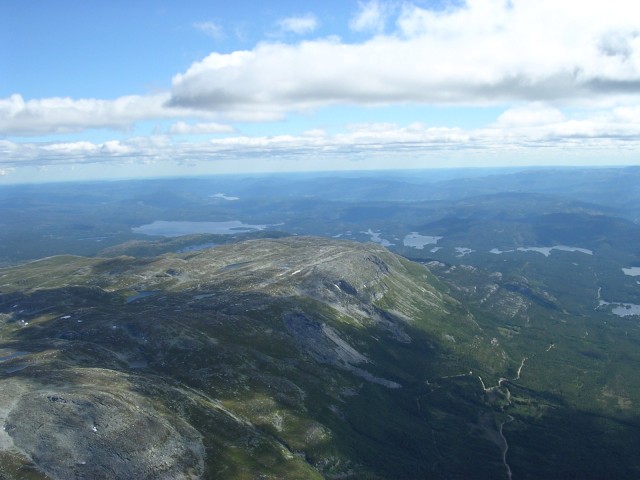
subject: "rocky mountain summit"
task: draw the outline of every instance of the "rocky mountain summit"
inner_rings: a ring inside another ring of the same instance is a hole
[[[219,479],[290,478],[501,478],[507,475],[505,424],[520,425],[505,409],[519,402],[540,419],[534,392],[516,388],[526,361],[508,348],[509,336],[497,340],[494,325],[453,296],[455,289],[437,279],[424,265],[413,263],[377,245],[307,237],[250,240],[191,252],[146,258],[125,256],[112,258],[52,257],[0,271],[0,478],[68,479],[77,478],[215,478]],[[500,282],[493,278],[487,304],[515,303],[532,315],[538,307],[518,291],[501,296]]]
[[[426,379],[450,372],[461,356],[472,358],[461,345],[475,343],[478,355],[492,346],[462,306],[442,291],[428,270],[394,255],[379,246],[310,238],[249,241],[185,254],[173,254],[152,258],[111,258],[55,257],[0,271],[2,322],[0,415],[4,427],[0,435],[2,475],[17,479],[27,472],[35,478],[259,478],[358,477],[366,473],[391,477],[399,461],[409,465],[406,476],[431,464],[418,452],[428,447],[415,442],[410,451],[396,448],[394,437],[417,434],[433,443],[431,429],[424,425]]]

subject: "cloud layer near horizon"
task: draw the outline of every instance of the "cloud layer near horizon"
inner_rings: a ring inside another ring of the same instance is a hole
[[[312,158],[338,158],[358,160],[364,157],[381,156],[388,158],[410,155],[423,159],[444,153],[463,151],[499,155],[504,153],[555,149],[560,156],[567,146],[574,150],[600,150],[615,149],[622,156],[625,151],[632,152],[640,150],[640,108],[619,107],[613,110],[602,110],[587,116],[568,117],[558,110],[538,103],[506,110],[492,123],[483,128],[467,130],[459,128],[433,127],[418,122],[405,126],[389,123],[369,123],[348,125],[342,133],[330,134],[321,129],[310,130],[298,135],[249,136],[238,135],[201,141],[177,142],[169,135],[158,135],[97,143],[85,141],[50,143],[20,143],[0,140],[0,166],[7,170],[21,166],[70,163],[156,162],[162,161],[214,163],[219,160],[239,160],[258,157],[280,157],[303,162]],[[215,132],[228,128],[217,124],[192,124],[176,123],[169,132],[186,134]]]

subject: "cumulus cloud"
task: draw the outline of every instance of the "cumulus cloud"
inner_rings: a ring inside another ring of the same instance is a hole
[[[47,152],[52,152],[56,154],[61,154],[74,156],[75,155],[89,155],[94,154],[100,150],[102,146],[86,141],[77,141],[73,142],[55,143],[42,146],[41,149]]]
[[[515,107],[507,110],[498,117],[498,124],[505,126],[526,126],[541,125],[560,122],[564,119],[564,115],[557,109],[537,103]]]
[[[26,100],[20,95],[16,94],[0,100],[0,134],[11,135],[37,135],[55,133],[68,133],[77,132],[90,128],[107,128],[126,129],[133,123],[144,120],[182,117],[192,115],[203,116],[203,111],[195,112],[187,108],[165,106],[170,96],[166,94],[146,96],[133,95],[121,97],[114,100],[86,99],[77,99],[57,97],[51,98]]]
[[[255,110],[264,115],[281,115],[285,112],[306,110],[334,104],[377,105],[405,103],[485,105],[519,101],[592,103],[599,102],[620,103],[622,98],[637,97],[640,87],[640,9],[632,8],[628,0],[593,1],[468,0],[461,5],[437,11],[406,4],[395,13],[395,30],[385,35],[377,35],[361,43],[346,43],[336,38],[318,39],[297,44],[261,43],[251,50],[225,54],[213,53],[173,78],[171,105],[223,112]],[[355,29],[380,31],[385,14],[381,2],[364,3],[351,25]]]
[[[288,17],[283,19],[278,22],[281,32],[288,32],[300,35],[310,33],[316,30],[318,26],[318,21],[314,14],[304,14],[306,15]]]
[[[169,127],[169,134],[186,135],[211,134],[232,133],[235,129],[231,126],[213,122],[211,123],[205,123],[189,124],[182,121],[175,123]]]
[[[165,131],[173,135],[234,133],[233,128],[220,122],[265,122],[283,119],[291,112],[306,112],[335,105],[380,106],[398,104],[449,105],[515,105],[484,130],[469,131],[412,127],[382,128],[381,124],[367,126],[369,133],[355,128],[336,136],[315,129],[294,138],[296,145],[319,145],[328,150],[349,141],[374,145],[376,137],[385,148],[411,142],[431,148],[452,139],[465,145],[487,145],[490,139],[531,139],[604,138],[636,138],[640,116],[640,11],[627,0],[588,1],[574,0],[464,0],[435,11],[407,2],[363,1],[349,25],[353,30],[370,34],[367,40],[350,44],[335,36],[293,43],[263,42],[248,50],[210,54],[173,77],[171,91],[152,95],[130,95],[111,100],[59,98],[28,99],[16,94],[0,100],[0,135],[17,136],[72,133],[92,128],[128,129],[138,121],[167,119],[175,122]],[[16,152],[35,151],[48,156],[65,150],[68,154],[108,160],[110,155],[152,155],[156,152],[172,153],[173,143],[165,139],[161,143],[142,147],[131,140],[94,146],[82,144],[53,147],[37,144],[0,144],[0,151],[15,159]],[[281,29],[298,34],[309,33],[318,27],[318,20],[312,14],[282,19]],[[279,145],[285,138],[267,137],[255,141],[239,136],[203,146],[205,153],[225,145]],[[193,25],[211,36],[225,33],[212,21]],[[582,117],[563,113],[567,104],[578,110],[590,108]]]
[[[612,115],[617,121],[626,122],[633,124],[634,123],[640,125],[640,106],[626,106],[622,107],[617,107],[612,110]]]
[[[103,153],[111,155],[126,155],[132,152],[132,148],[124,144],[120,141],[116,140],[112,140],[106,142],[102,144],[100,148]]]
[[[596,146],[608,145],[612,148],[626,148],[640,142],[640,129],[638,123],[640,112],[636,106],[618,108],[611,110],[589,110],[579,111],[569,116],[554,108],[535,103],[509,109],[499,116],[496,122],[484,129],[477,130],[478,134],[487,138],[493,137],[507,144],[525,145],[529,148],[570,146],[571,148],[587,149]]]

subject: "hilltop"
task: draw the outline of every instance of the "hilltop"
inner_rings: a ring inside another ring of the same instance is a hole
[[[54,478],[126,476],[176,478],[182,477],[251,478],[259,474],[281,478],[339,477],[369,473],[391,478],[396,471],[408,478],[433,468],[439,461],[432,424],[426,418],[440,412],[439,428],[469,429],[465,421],[449,412],[450,403],[430,400],[426,379],[454,374],[488,361],[483,369],[499,369],[505,362],[464,307],[444,292],[427,269],[392,254],[379,246],[309,238],[250,241],[182,255],[165,255],[153,259],[53,257],[1,272],[2,348],[7,354],[2,361],[3,463],[6,476],[24,463]],[[454,401],[468,410],[472,423],[478,420],[474,410],[484,409],[478,380],[470,377],[459,385],[472,396]],[[494,452],[490,472],[500,471],[499,449],[481,435],[474,440]]]
[[[547,477],[577,468],[595,478],[605,469],[615,477],[612,461],[589,459],[592,449],[575,450],[569,445],[578,424],[585,437],[598,434],[601,448],[617,448],[625,456],[631,447],[617,445],[619,434],[633,440],[639,436],[634,417],[636,408],[624,376],[608,384],[601,398],[620,406],[622,416],[603,403],[598,412],[579,402],[569,383],[556,391],[558,375],[547,371],[549,363],[570,361],[572,354],[564,342],[575,337],[574,325],[561,324],[567,317],[551,295],[537,287],[486,273],[473,267],[417,264],[394,254],[379,245],[309,237],[248,240],[195,251],[147,257],[117,256],[113,258],[58,256],[0,270],[0,423],[0,473],[3,478],[200,478],[507,478],[511,469],[524,478]],[[601,368],[594,348],[585,369]],[[636,471],[639,465],[626,464],[624,472]],[[583,393],[592,388],[584,376]],[[536,442],[549,435],[549,443]]]

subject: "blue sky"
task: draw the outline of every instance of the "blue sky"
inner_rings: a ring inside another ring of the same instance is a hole
[[[259,2],[171,1],[110,2],[5,0],[0,5],[0,183],[242,172],[539,165],[637,165],[640,130],[640,12],[632,0],[562,0],[356,1]]]

